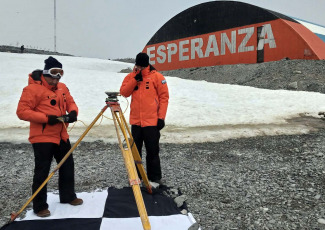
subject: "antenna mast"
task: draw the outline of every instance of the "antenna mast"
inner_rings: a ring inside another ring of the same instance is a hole
[[[54,0],[54,50],[56,53],[56,0]]]

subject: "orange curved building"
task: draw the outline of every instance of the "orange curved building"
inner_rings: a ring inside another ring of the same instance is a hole
[[[256,63],[280,60],[284,58],[295,59],[325,59],[325,43],[315,34],[295,19],[289,17],[276,12],[245,3],[232,1],[217,1],[200,4],[192,7],[178,14],[172,18],[157,31],[147,44],[143,50],[149,55],[151,64],[161,71],[185,68],[209,66],[233,64],[246,63]]]

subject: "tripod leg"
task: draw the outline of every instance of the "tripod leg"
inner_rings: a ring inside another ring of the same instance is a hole
[[[120,126],[120,127],[124,126],[127,131],[129,135],[129,139],[128,140],[130,144],[130,148],[136,165],[139,171],[145,186],[146,186],[147,190],[151,195],[152,193],[152,187],[149,182],[146,172],[142,163],[142,159],[141,159],[140,155],[136,146],[130,130],[128,126],[124,116],[123,113],[120,113],[120,119],[117,119],[118,123]],[[125,133],[124,136],[127,137],[127,133]]]
[[[117,110],[111,107],[114,123],[117,132],[119,143],[121,149],[125,164],[127,170],[130,183],[131,186],[134,194],[137,206],[142,223],[144,229],[147,230],[151,229],[150,223],[149,220],[143,199],[140,188],[139,184],[141,183],[138,177],[133,157],[131,148],[127,134],[126,129],[126,125],[123,121],[122,123],[122,118],[119,118],[118,113],[122,116],[120,112],[121,110],[119,109]],[[126,142],[127,147],[125,149],[123,146],[117,126],[118,124],[123,135]]]
[[[145,186],[146,186],[147,190],[151,195],[152,193],[152,188],[149,182],[146,172],[142,163],[142,159],[141,159],[140,155],[136,146],[130,130],[128,126],[124,116],[122,112],[121,117],[121,119],[128,132],[130,139],[129,137],[129,142],[131,146],[132,154],[135,161],[137,167],[139,171]]]
[[[134,141],[135,140],[131,137],[130,136],[129,140],[131,147],[132,154],[137,167],[139,171],[145,186],[146,186],[147,190],[151,195],[152,193],[152,188],[150,184],[145,170],[143,165],[142,160],[139,153]]]
[[[151,228],[149,220],[145,206],[139,184],[141,183],[138,177],[135,167],[134,162],[131,151],[130,149],[123,150],[123,154],[125,162],[126,167],[128,172],[130,184],[132,188],[135,199],[139,213],[142,223],[144,229],[146,230]]]

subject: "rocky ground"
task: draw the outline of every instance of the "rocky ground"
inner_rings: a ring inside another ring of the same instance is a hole
[[[161,150],[162,170],[168,186],[180,189],[182,193],[186,195],[189,210],[204,229],[324,229],[325,215],[325,173],[324,156],[325,128],[316,132],[304,135],[245,138],[214,143],[170,144],[161,144]],[[128,186],[125,167],[118,146],[114,144],[107,144],[99,142],[81,143],[74,154],[76,169],[76,188],[78,192],[94,190],[111,186],[119,187]],[[32,181],[33,161],[32,147],[28,144],[21,144],[1,143],[0,170],[0,213],[2,225],[9,217],[10,212],[19,210],[30,195],[30,186]],[[57,180],[56,175],[50,180],[49,190],[57,190]]]
[[[291,124],[302,124],[313,126],[312,132],[306,134],[292,135],[265,136],[235,139],[216,142],[208,142],[184,144],[178,143],[161,143],[161,156],[163,175],[168,186],[180,189],[182,193],[186,195],[188,208],[203,229],[314,229],[325,229],[325,121],[315,118],[306,117],[292,122]],[[165,74],[194,79],[231,84],[247,85],[264,88],[314,91],[324,93],[325,83],[325,77],[324,61],[283,60],[283,61],[250,65],[242,65],[211,67],[166,72]],[[119,148],[116,144],[110,144],[97,141],[93,142],[82,142],[74,153],[76,169],[76,186],[77,192],[86,191],[112,186],[119,187],[128,186],[126,172]],[[33,171],[33,156],[31,144],[24,144],[0,143],[0,226],[8,220],[10,212],[19,210],[29,197]],[[49,181],[49,190],[57,190],[57,180],[56,175]]]
[[[161,72],[165,75],[170,76],[176,76],[181,78],[197,80],[204,80],[210,82],[241,85],[269,89],[283,89],[305,91],[311,91],[325,93],[325,60],[288,60],[284,59],[284,60],[273,62],[268,62],[257,64],[246,64],[230,65],[195,68],[167,71]]]

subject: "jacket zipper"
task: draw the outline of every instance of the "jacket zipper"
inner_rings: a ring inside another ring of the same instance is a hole
[[[142,127],[142,122],[143,124],[142,119],[142,109],[141,111],[142,105],[142,90],[141,83],[139,83],[139,90],[140,96],[139,105],[140,119],[140,127]]]
[[[60,111],[61,117],[63,114],[61,108],[61,100],[60,102],[61,98],[59,96],[58,98],[58,106]],[[61,124],[61,128],[60,135],[60,139],[62,139],[62,136],[61,136],[64,126],[63,128],[64,125],[62,121]]]

